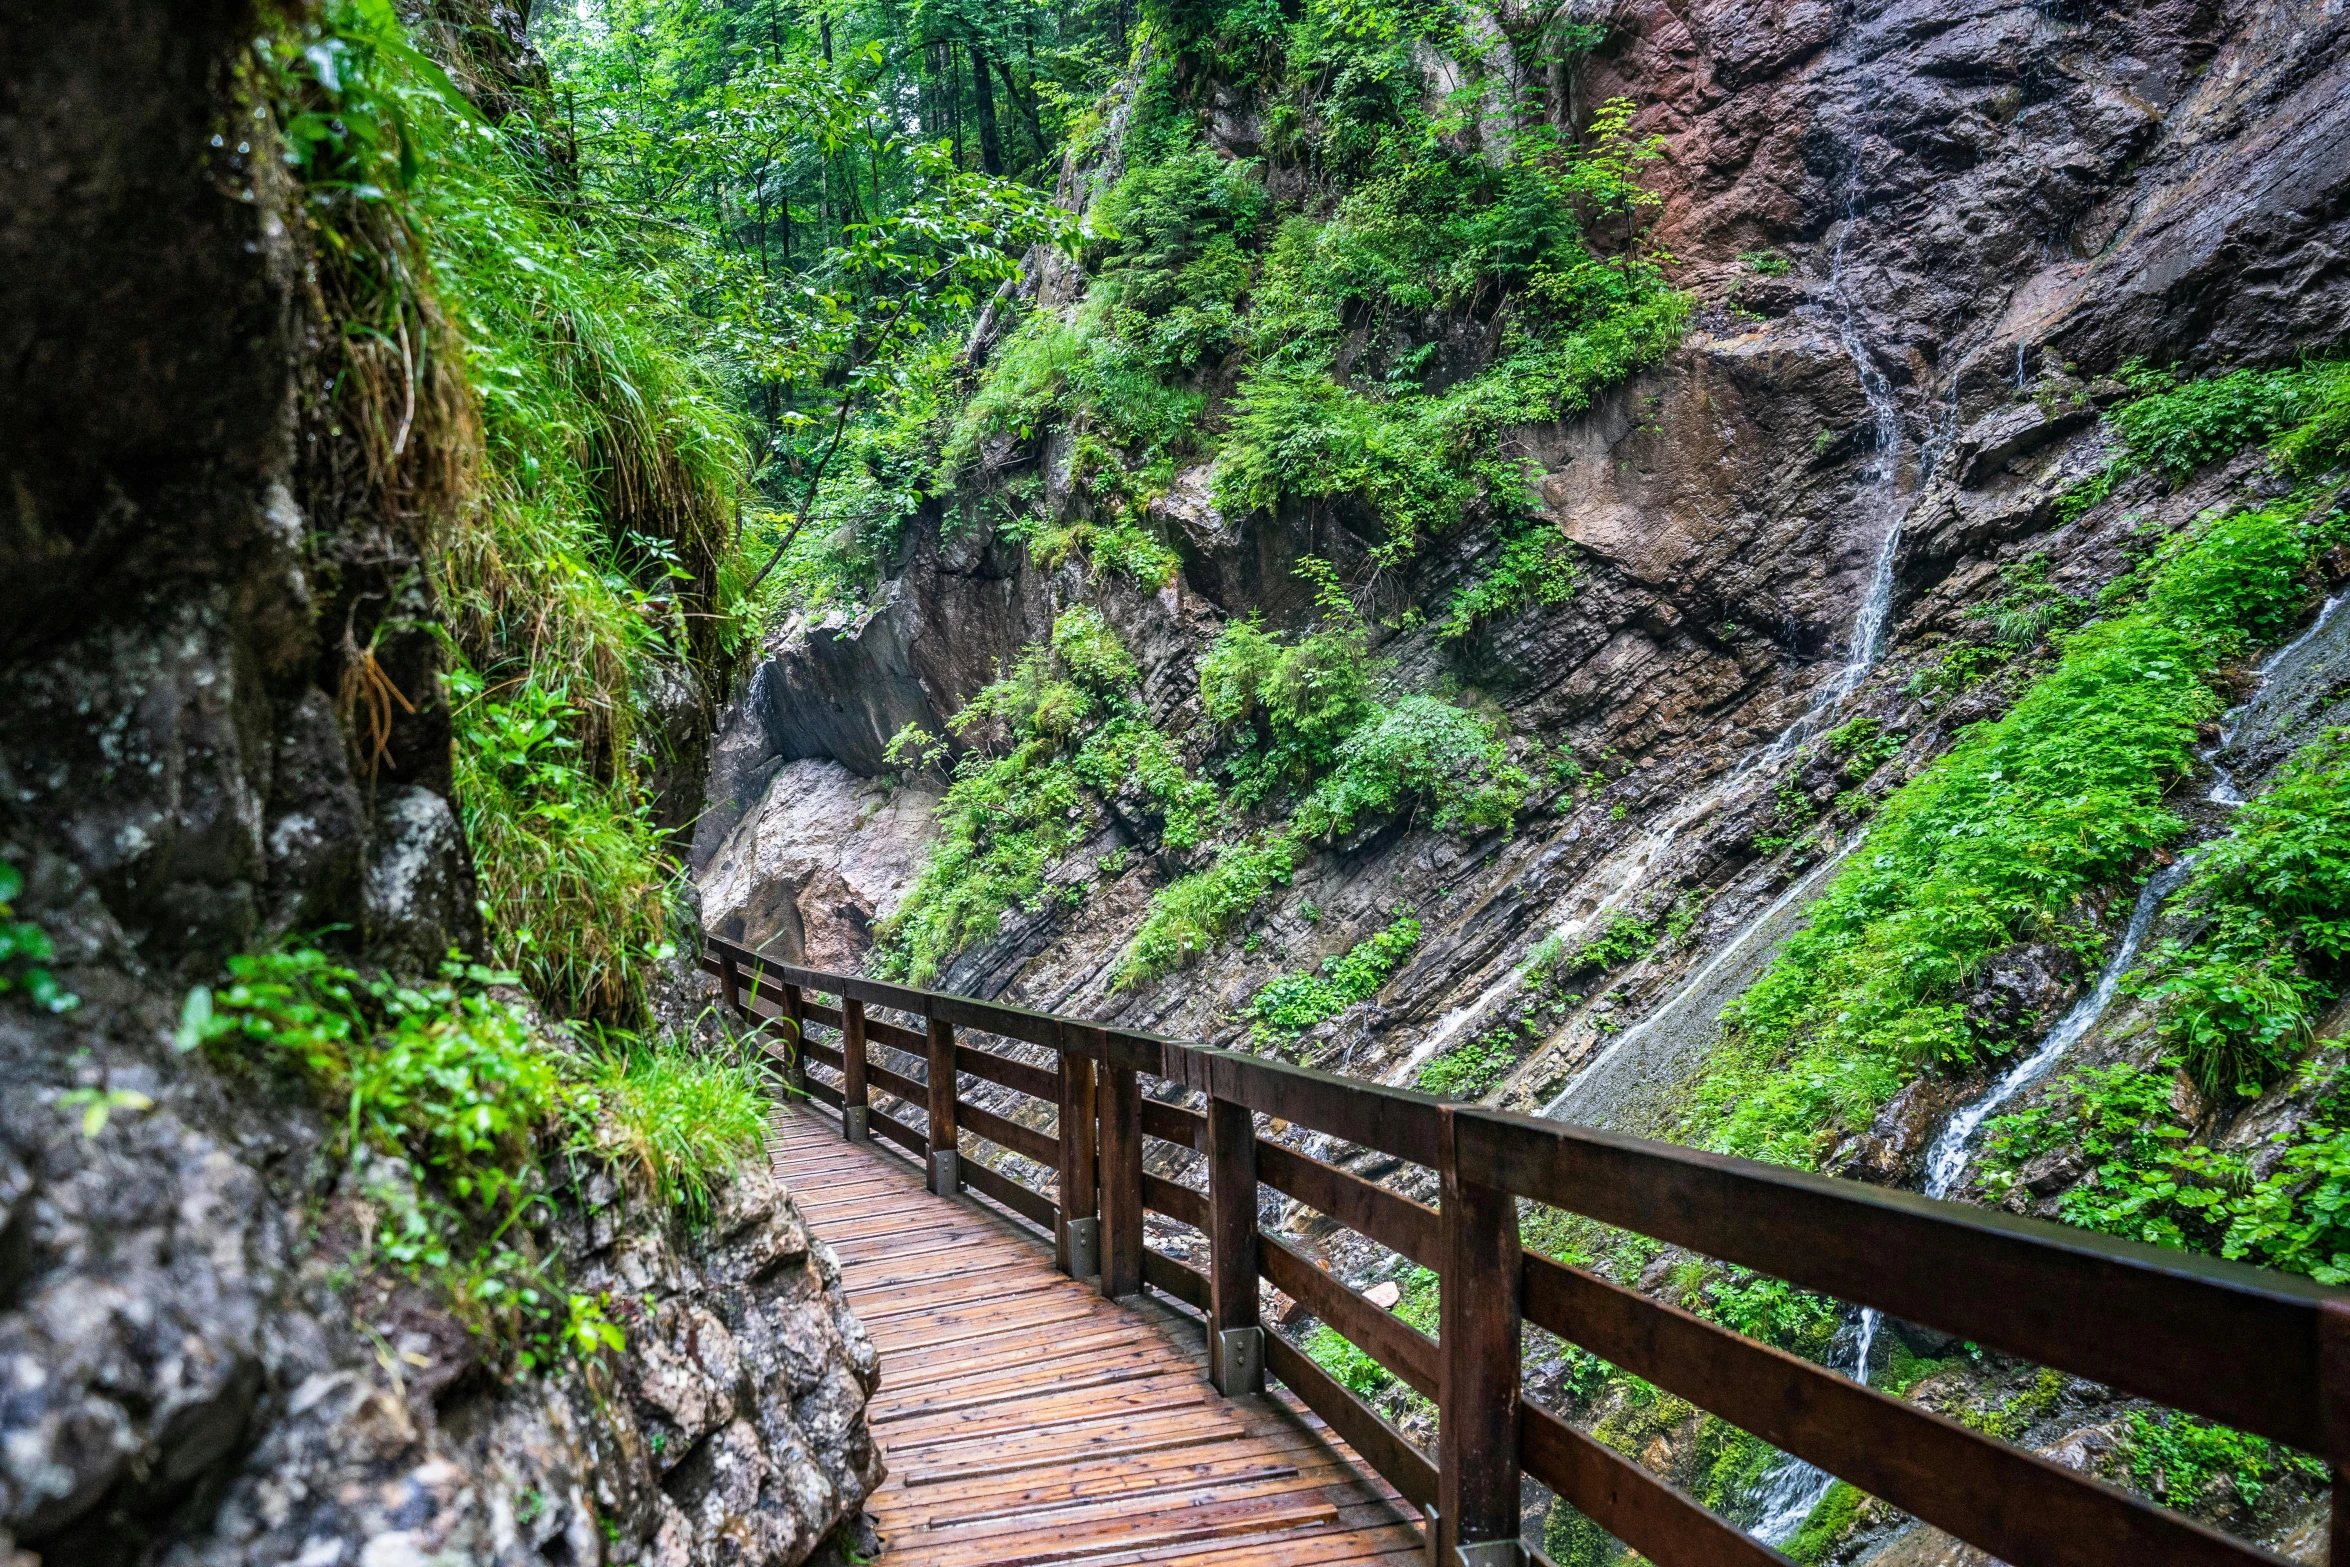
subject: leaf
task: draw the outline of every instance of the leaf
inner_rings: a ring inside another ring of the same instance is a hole
[[[212,992],[208,986],[198,985],[190,990],[184,1000],[180,1021],[173,1038],[173,1047],[176,1052],[184,1054],[198,1047],[211,1034],[214,1015]]]

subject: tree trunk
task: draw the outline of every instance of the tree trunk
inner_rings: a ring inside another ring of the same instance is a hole
[[[982,167],[989,176],[1001,177],[1004,167],[990,69],[990,58],[984,48],[976,39],[968,45]]]

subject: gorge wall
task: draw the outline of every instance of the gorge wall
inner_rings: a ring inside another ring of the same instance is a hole
[[[373,1247],[422,1179],[399,1159],[337,1142],[361,1101],[320,1100],[297,1072],[194,1046],[224,959],[303,936],[365,971],[424,987],[448,950],[485,951],[474,855],[454,804],[442,605],[427,556],[473,516],[436,485],[466,460],[470,394],[409,363],[407,422],[384,462],[344,395],[354,361],[315,203],[290,163],[268,45],[327,47],[308,7],[130,4],[14,7],[0,22],[0,465],[0,1080],[0,1559],[15,1563],[798,1562],[857,1535],[859,1505],[883,1472],[862,1414],[879,1369],[828,1253],[758,1155],[714,1192],[707,1222],[691,1225],[630,1166],[590,1157],[506,1245],[533,1252],[627,1347],[522,1369],[460,1316],[444,1277]],[[541,73],[508,7],[458,5],[410,18],[478,45],[467,79],[484,97]],[[532,1004],[506,987],[465,1018],[528,1016]],[[521,1059],[567,1057],[572,1037],[543,1026]]]
[[[890,745],[909,725],[933,735],[1080,604],[1096,611],[1134,660],[1134,705],[1204,771],[1226,745],[1201,674],[1226,627],[1249,618],[1302,639],[1318,613],[1298,560],[1327,558],[1356,598],[1389,700],[1426,692],[1491,720],[1533,782],[1507,829],[1438,830],[1429,804],[1315,839],[1207,950],[1138,982],[1126,960],[1165,894],[1249,830],[1237,811],[1186,844],[1136,785],[1075,796],[1072,840],[991,931],[948,956],[936,985],[1659,1135],[1689,1135],[1692,1088],[1725,1046],[1719,1012],[1746,991],[1855,851],[1879,805],[2011,705],[2061,654],[2061,637],[2165,540],[2308,491],[2250,441],[2169,472],[2114,470],[2144,364],[2193,375],[2341,353],[2350,330],[2350,16],[2330,4],[1618,3],[1569,8],[1596,46],[1556,60],[1542,18],[1504,6],[1470,66],[1423,49],[1423,92],[1479,79],[1538,94],[1554,121],[1578,126],[1618,94],[1637,107],[1627,134],[1662,136],[1650,238],[1693,307],[1679,344],[1569,417],[1508,428],[1546,530],[1572,547],[1573,594],[1484,618],[1466,638],[1439,635],[1444,606],[1509,544],[1501,522],[1475,513],[1400,566],[1376,564],[1382,518],[1328,503],[1229,506],[1211,456],[1130,487],[1176,563],[1158,580],[1023,545],[1059,526],[1106,526],[1120,503],[1074,414],[999,436],[915,521],[870,588],[782,627],[725,720],[695,852],[710,928],[792,958],[842,967],[892,951],[956,757],[985,748],[984,726],[929,764]],[[2067,1144],[1989,1185],[1965,1135],[1938,1176],[1937,1138],[1990,1093],[2109,965],[2134,906],[2126,888],[2098,887],[2077,912],[2097,934],[2084,953],[2018,940],[1970,971],[1958,1007],[2008,1055],[1914,1066],[1880,1106],[1808,1127],[1803,1163],[2057,1216],[2096,1160]],[[2187,842],[2227,832],[2229,806],[2198,799],[2219,764],[2253,797],[2342,713],[2342,620],[2260,680],[2249,652],[2223,681],[2282,726],[2211,722],[2175,797]],[[1751,1524],[1799,1499],[1783,1540],[1825,1491],[1760,1459],[1725,1490],[1696,1423],[1581,1384],[1562,1359],[1546,1395]],[[1208,48],[1165,39],[1179,101],[1206,147],[1309,215],[1330,206],[1280,150],[1280,100]],[[2127,1415],[2097,1389],[2065,1387],[2019,1413],[2013,1434],[2133,1485]],[[2156,1003],[2126,994],[1997,1101],[2001,1114],[2041,1103],[2059,1068],[2155,1062]],[[1359,950],[1408,912],[1413,936],[1370,985],[1298,1027],[1267,1026],[1267,987]],[[2240,1103],[2180,1087],[2177,1114],[2212,1146],[2246,1151],[2316,1102],[2302,1077]],[[2319,1548],[2323,1505],[2303,1478],[2255,1503],[2218,1485],[2191,1506],[2296,1552]],[[1943,1368],[1908,1390],[1941,1409],[2020,1409],[2028,1372],[1956,1361],[1922,1335],[1898,1354]],[[1863,1507],[1815,1542],[1838,1560],[1961,1561],[1948,1542]],[[1501,329],[1488,296],[1408,332],[1459,380],[1492,354]],[[1058,261],[1035,266],[1003,313],[1085,322],[1091,274]],[[1128,102],[1063,176],[1063,201],[1086,210],[1120,179]],[[1330,1238],[1332,1263],[1356,1285],[1409,1271],[1295,1209],[1270,1219]],[[2294,589],[2297,635],[2350,563],[2326,554]],[[968,351],[974,385],[1011,349],[993,310]],[[1853,1323],[1829,1316],[1805,1352],[1849,1358]],[[1217,430],[1233,383],[1212,361],[1196,375]],[[2144,941],[2194,938],[2194,912],[2161,909]],[[1680,1260],[1667,1253],[1634,1269],[1660,1291]],[[1993,637],[1997,615],[2062,613]],[[1341,356],[1384,352],[1358,323]]]

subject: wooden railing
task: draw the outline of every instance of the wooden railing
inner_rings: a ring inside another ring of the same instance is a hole
[[[846,1134],[886,1137],[925,1161],[934,1192],[976,1191],[1049,1231],[1061,1266],[1116,1298],[1153,1286],[1206,1316],[1211,1377],[1230,1396],[1277,1376],[1431,1521],[1432,1560],[1466,1565],[1520,1560],[1520,1475],[1529,1474],[1618,1539],[1659,1564],[1788,1562],[1664,1480],[1520,1397],[1521,1324],[1529,1322],[2012,1564],[2250,1564],[2284,1559],[2037,1455],[1520,1245],[1520,1198],[1548,1204],[2327,1457],[2334,1477],[2333,1567],[2350,1567],[2350,1296],[2294,1277],[1910,1194],[1437,1099],[1219,1049],[791,965],[712,939],[704,955],[731,1008],[768,1029],[797,1086],[842,1110]],[[1432,1341],[1258,1228],[1258,1186],[1268,1186],[1440,1275],[1440,1336]],[[1283,1291],[1439,1408],[1436,1463],[1259,1319],[1260,1277]],[[1440,1185],[1436,1208],[1258,1135],[1259,1114],[1429,1169]],[[961,1074],[1052,1104],[1057,1128],[1048,1134],[957,1097]],[[1055,1173],[1052,1195],[958,1156],[964,1135],[1022,1154]],[[1146,1208],[1205,1233],[1205,1273],[1143,1245]],[[1144,1173],[1144,1142],[1156,1138],[1204,1156],[1207,1192]],[[1031,1065],[959,1042],[958,1028],[1050,1048],[1058,1068]],[[928,1068],[918,1080],[867,1059],[874,1042],[917,1054]],[[1143,1096],[1144,1077],[1202,1096],[1199,1110]],[[870,1104],[873,1089],[926,1109],[919,1127]],[[924,1018],[922,1033],[866,1017],[869,1005]],[[809,1062],[833,1069],[839,1087],[805,1074]]]

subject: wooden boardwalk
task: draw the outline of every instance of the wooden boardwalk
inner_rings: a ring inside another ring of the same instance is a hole
[[[979,1198],[934,1199],[911,1161],[878,1145],[844,1142],[838,1122],[809,1105],[778,1113],[773,1157],[815,1230],[838,1254],[850,1303],[880,1349],[883,1383],[868,1412],[891,1473],[869,1505],[886,1543],[882,1567],[1026,1567],[1030,1564],[1247,1563],[1289,1567],[1368,1563],[1413,1567],[1428,1560],[1423,1534],[1408,1506],[1310,1413],[1280,1392],[1226,1401],[1206,1380],[1200,1325],[1151,1297],[1113,1303],[1056,1271],[1044,1240]]]

